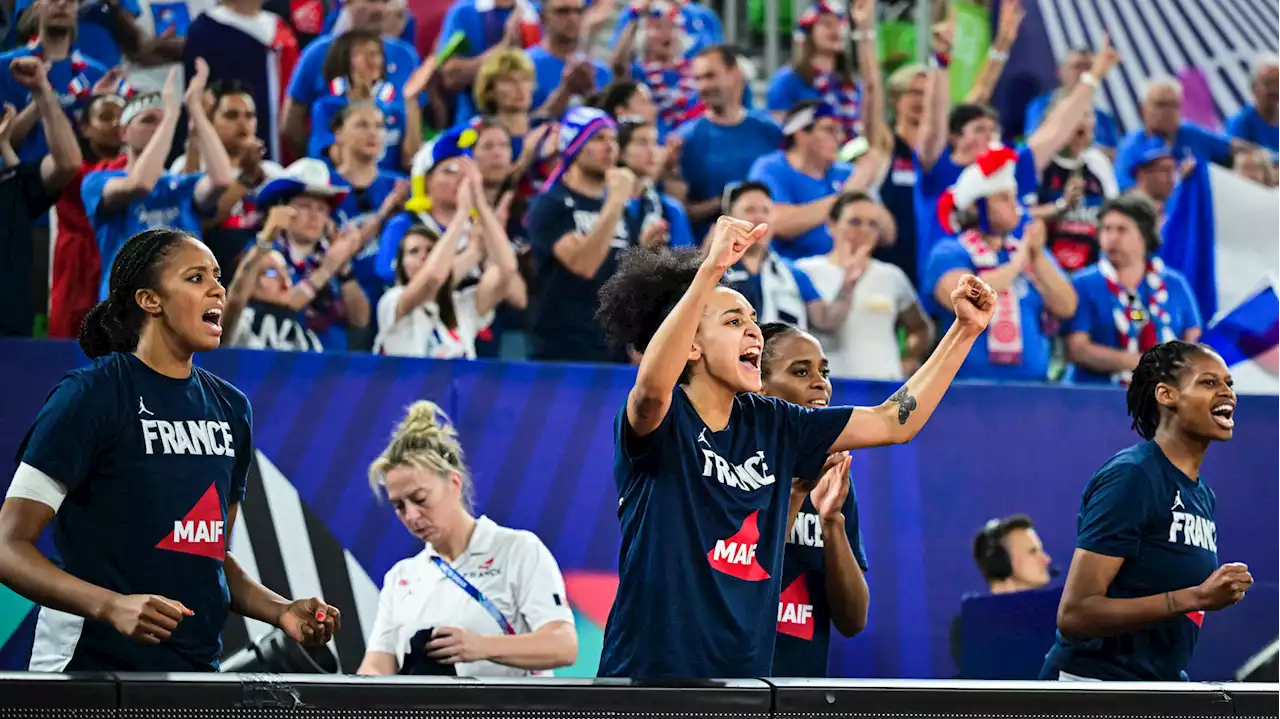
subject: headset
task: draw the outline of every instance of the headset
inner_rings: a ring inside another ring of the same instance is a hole
[[[1014,573],[1011,556],[1003,543],[1004,538],[1012,531],[1032,528],[1031,519],[1025,515],[1019,514],[1000,519],[996,518],[989,520],[975,537],[973,544],[973,553],[974,559],[983,575],[989,581],[998,581],[1011,578]],[[1056,566],[1049,566],[1048,571],[1050,578],[1057,577],[1060,571]]]
[[[974,540],[974,558],[985,578],[991,581],[1005,580],[1013,576],[1012,560],[1003,542],[1004,537],[1013,529],[1013,523],[1021,527],[1024,523],[1029,526],[1024,517],[1012,517],[1007,520],[993,518],[987,522]],[[1024,521],[1009,521],[1016,519]]]

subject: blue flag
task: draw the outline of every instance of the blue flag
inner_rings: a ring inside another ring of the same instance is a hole
[[[1186,278],[1197,301],[1202,317],[1214,317],[1217,311],[1217,292],[1215,276],[1215,225],[1211,179],[1208,162],[1199,161],[1191,173],[1178,184],[1166,205],[1166,217],[1162,230],[1163,243],[1159,252],[1166,265],[1181,272]]]
[[[1229,367],[1244,361],[1254,359],[1280,344],[1280,300],[1273,286],[1268,285],[1211,325],[1200,341],[1216,349]]]

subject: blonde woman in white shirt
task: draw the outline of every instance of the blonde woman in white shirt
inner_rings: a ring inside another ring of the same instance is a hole
[[[458,207],[442,236],[422,224],[409,229],[399,244],[395,265],[396,285],[382,295],[377,310],[379,333],[374,345],[374,353],[400,356],[475,359],[475,341],[478,333],[492,323],[496,306],[504,300],[521,309],[526,303],[526,288],[519,274],[516,257],[499,217],[484,198],[482,178],[473,160],[459,157],[461,178],[457,197]],[[471,270],[477,266],[483,269],[476,280]],[[465,247],[459,250],[464,235],[468,235]]]
[[[433,630],[422,651],[428,661],[455,666],[459,676],[510,676],[549,675],[551,669],[571,665],[577,657],[577,637],[559,566],[543,543],[530,532],[501,527],[485,517],[474,518],[471,506],[473,489],[457,434],[444,414],[433,402],[415,401],[387,447],[370,468],[370,482],[375,492],[388,498],[402,524],[427,546],[419,555],[398,562],[385,576],[376,619],[358,673],[367,676],[399,673],[415,636],[423,630]]]

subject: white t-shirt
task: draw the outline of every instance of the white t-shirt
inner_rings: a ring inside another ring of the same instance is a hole
[[[465,552],[452,563],[453,568],[484,595],[499,609],[518,635],[531,633],[553,621],[573,622],[563,578],[556,561],[544,544],[531,532],[501,527],[482,515]],[[448,577],[432,559],[438,554],[429,543],[419,555],[397,562],[385,576],[374,626],[367,643],[367,650],[392,654],[399,665],[419,630],[446,626],[459,627],[484,636],[504,635],[501,625],[480,603]],[[456,664],[459,676],[551,676],[551,671],[535,672],[482,661]]]
[[[903,311],[920,302],[907,276],[895,265],[873,259],[855,286],[851,310],[843,326],[833,333],[815,332],[828,357],[832,376],[876,380],[902,380],[903,374],[897,331],[897,318]],[[797,260],[794,264],[807,273],[824,301],[830,302],[838,294],[843,281],[844,270],[822,255]]]
[[[477,305],[478,284],[474,283],[465,289],[452,292],[457,328],[450,331],[441,318],[438,304],[433,300],[429,300],[397,320],[395,316],[397,304],[406,287],[398,285],[387,290],[379,300],[377,308],[378,335],[373,348],[374,354],[445,359],[458,358],[472,359],[476,358],[475,341],[480,331],[491,324],[495,316],[492,310],[483,317],[479,315]]]

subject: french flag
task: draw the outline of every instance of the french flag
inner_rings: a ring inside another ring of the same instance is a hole
[[[1207,328],[1202,341],[1218,350],[1231,368],[1238,392],[1280,395],[1276,369],[1277,325],[1277,283],[1273,274],[1280,261],[1280,191],[1251,181],[1221,167],[1202,161],[1181,181],[1166,204],[1160,255],[1167,265],[1185,274]]]

